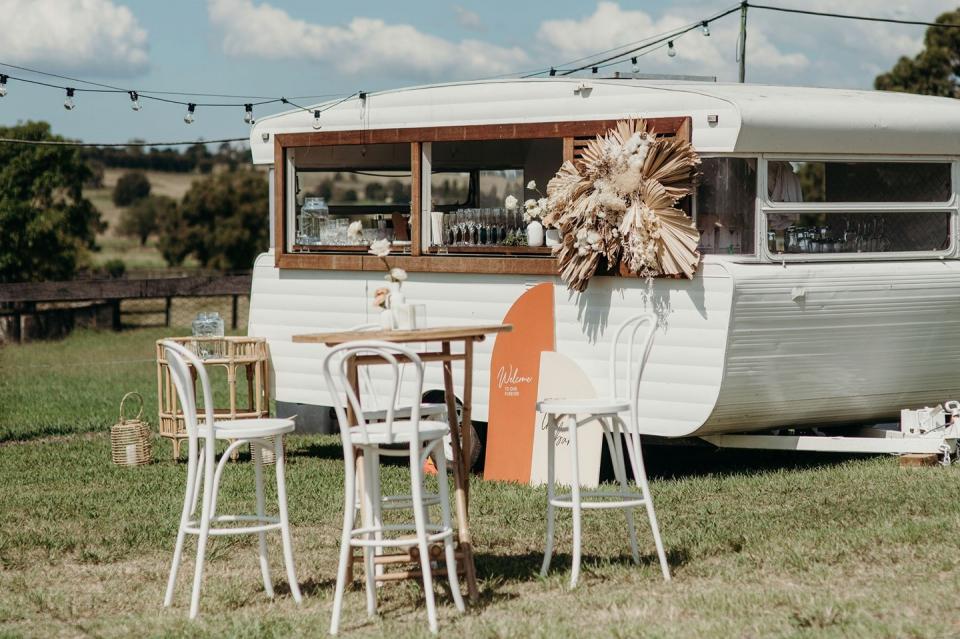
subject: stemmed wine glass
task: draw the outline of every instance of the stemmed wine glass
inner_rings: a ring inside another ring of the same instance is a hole
[[[477,209],[468,209],[466,222],[467,232],[467,244],[472,246],[476,244],[476,238],[475,233],[477,226]]]

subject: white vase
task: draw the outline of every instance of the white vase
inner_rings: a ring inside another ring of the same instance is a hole
[[[527,238],[529,247],[539,247],[544,245],[544,229],[542,225],[539,221],[533,220],[527,225]]]
[[[405,304],[405,296],[401,289],[401,283],[397,282],[391,282],[388,284],[389,290],[387,305],[389,309],[397,305]]]
[[[560,242],[560,235],[558,229],[545,229],[545,243],[547,247],[559,246]]]
[[[380,325],[383,330],[392,330],[395,328],[394,323],[394,315],[392,310],[389,309],[385,309],[380,312]]]
[[[388,286],[390,290],[388,297],[388,312],[391,318],[391,328],[405,330],[409,330],[409,312],[404,295],[401,289],[401,283],[397,282],[390,282]]]

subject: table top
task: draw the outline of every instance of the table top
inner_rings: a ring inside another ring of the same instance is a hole
[[[335,346],[349,341],[366,340],[374,340],[398,343],[419,342],[439,342],[469,340],[482,340],[485,335],[511,331],[513,327],[507,324],[443,327],[434,327],[408,330],[354,331],[342,331],[294,335],[291,340],[295,343],[322,343],[328,346]]]

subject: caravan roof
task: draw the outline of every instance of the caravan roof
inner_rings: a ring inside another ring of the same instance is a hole
[[[476,81],[424,86],[370,93],[364,101],[354,97],[321,113],[323,131],[608,119],[632,116],[653,117],[692,116],[693,145],[701,152],[919,155],[960,155],[960,102],[954,99],[874,91],[717,83],[702,83],[617,79],[550,78]],[[335,104],[331,102],[260,119],[251,130],[251,146],[254,164],[271,164],[274,157],[272,133],[314,132],[313,109]],[[716,116],[716,123],[708,122],[708,116]]]

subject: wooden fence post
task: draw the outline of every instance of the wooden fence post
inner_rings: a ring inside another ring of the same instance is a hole
[[[171,314],[172,298],[168,296],[165,298],[165,302],[164,317],[165,317],[164,324],[168,328],[171,324]]]
[[[235,331],[238,327],[238,295],[233,293],[232,298],[232,304],[231,327]]]

